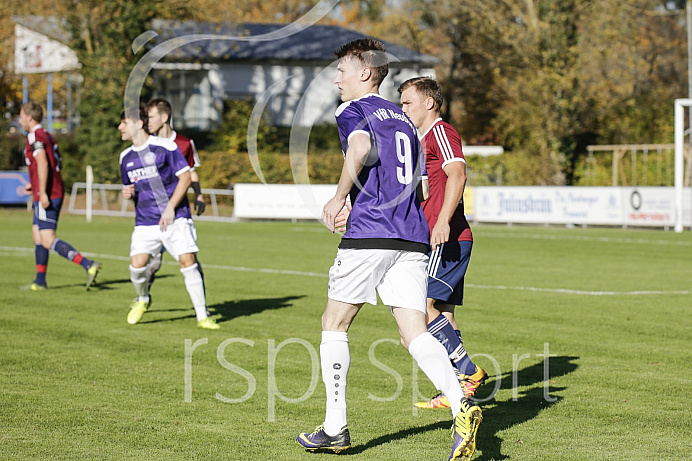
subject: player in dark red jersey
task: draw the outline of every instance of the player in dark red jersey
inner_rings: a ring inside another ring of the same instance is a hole
[[[472,232],[464,214],[464,205],[462,199],[466,181],[466,162],[463,154],[460,136],[454,128],[440,118],[440,110],[443,100],[442,92],[439,83],[431,77],[418,77],[406,81],[397,89],[401,95],[402,109],[417,127],[426,157],[427,178],[429,187],[428,198],[422,204],[431,233],[431,251],[428,269],[427,319],[429,331],[447,348],[450,358],[456,366],[458,375],[467,397],[472,397],[487,377],[486,373],[472,362],[464,348],[460,331],[454,319],[455,305],[462,305],[464,281],[473,243]],[[441,394],[427,402],[415,404],[422,408],[447,408],[449,404],[446,397]]]
[[[41,125],[43,111],[39,103],[27,102],[21,106],[19,121],[24,130],[28,132],[25,150],[25,160],[28,167],[30,183],[26,190],[34,195],[32,235],[35,244],[36,278],[29,288],[33,291],[40,291],[46,289],[46,272],[49,255],[51,249],[67,259],[82,266],[87,273],[87,290],[91,289],[101,268],[101,264],[84,257],[72,245],[56,237],[56,231],[64,194],[64,189],[60,171],[61,167],[61,159],[57,144],[51,134],[43,129]]]
[[[198,174],[194,169],[200,165],[200,160],[193,140],[179,134],[173,130],[170,124],[172,109],[170,103],[163,98],[155,98],[148,103],[146,107],[148,118],[147,130],[150,134],[174,141],[186,159],[190,168],[192,182],[190,187],[193,189],[195,197],[193,205],[197,215],[201,215],[205,210],[206,205],[202,193]]]
[[[151,134],[175,142],[181,152],[186,159],[190,168],[191,183],[190,187],[193,189],[195,198],[192,204],[198,216],[204,212],[206,206],[201,189],[198,173],[194,170],[200,165],[200,160],[193,140],[179,134],[173,130],[170,124],[172,111],[170,103],[166,99],[158,97],[153,99],[147,103],[146,108],[148,118],[147,131]],[[147,264],[146,275],[148,277],[150,289],[154,281],[156,272],[159,270],[162,262],[162,254],[160,253],[151,258]],[[203,275],[201,264],[197,260],[198,268]]]

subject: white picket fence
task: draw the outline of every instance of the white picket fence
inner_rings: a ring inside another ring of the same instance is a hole
[[[68,209],[69,214],[86,215],[130,217],[135,217],[133,200],[123,200],[120,194],[123,185],[117,184],[108,184],[77,182],[73,184]],[[195,220],[201,220],[225,222],[233,222],[237,220],[234,216],[225,216],[220,213],[217,197],[223,196],[228,197],[234,196],[234,191],[230,189],[209,189],[203,188],[202,192],[208,201],[205,213],[200,216],[194,216]],[[80,194],[86,194],[87,198],[85,206],[81,208],[77,200]],[[93,199],[95,194],[98,198],[95,204]],[[193,193],[192,189],[188,189],[188,193]]]

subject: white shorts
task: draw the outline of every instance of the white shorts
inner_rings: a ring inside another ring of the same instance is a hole
[[[339,249],[334,263],[329,272],[329,280],[328,297],[333,300],[351,304],[359,304],[367,302],[376,306],[378,292],[383,303],[391,307],[408,308],[426,312],[427,308],[427,288],[428,278],[427,273],[428,255],[423,253],[397,250],[345,249]]]
[[[155,255],[159,253],[163,246],[177,261],[180,254],[197,253],[199,249],[196,242],[196,230],[193,220],[188,218],[178,218],[171,225],[167,226],[166,231],[161,231],[159,225],[135,226],[131,239],[130,256],[138,254],[148,254]]]

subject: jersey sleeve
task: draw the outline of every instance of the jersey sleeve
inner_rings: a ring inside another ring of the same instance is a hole
[[[176,176],[179,176],[183,173],[190,170],[190,167],[187,160],[177,146],[175,146],[175,150],[167,150],[167,156],[169,161]]]
[[[35,131],[28,134],[27,137],[32,154],[32,156],[36,156],[36,152],[40,150],[45,150],[45,140],[38,136],[36,131]]]
[[[121,174],[122,181],[123,185],[130,185],[132,184],[127,173],[127,171],[124,163],[121,162],[120,166]]]
[[[443,168],[450,163],[457,161],[465,162],[465,158],[463,154],[461,140],[459,135],[454,129],[449,126],[440,124],[442,125],[435,126],[433,130],[437,153],[442,160],[442,168]]]
[[[425,153],[422,147],[422,145],[419,140],[418,144],[419,158],[418,156],[419,170],[419,179],[427,179],[428,175],[426,162]]]
[[[344,103],[337,111],[336,118],[339,129],[346,141],[350,141],[352,136],[359,133],[364,133],[371,137],[371,130],[367,120],[355,104]]]
[[[191,138],[190,140],[190,148],[191,154],[189,160],[191,170],[193,170],[197,167],[201,165],[198,153],[195,145],[193,140]]]

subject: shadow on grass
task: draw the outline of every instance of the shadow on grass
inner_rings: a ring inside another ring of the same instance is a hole
[[[399,439],[404,439],[410,436],[433,430],[443,429],[450,430],[450,421],[438,421],[438,422],[418,427],[414,427],[391,434],[387,434],[371,440],[363,445],[352,446],[350,449],[339,454],[342,456],[357,455],[369,449],[392,442]],[[451,438],[450,440],[450,450],[451,448]]]
[[[549,386],[549,399],[545,399],[543,362],[518,370],[517,374],[519,386],[541,386],[533,387],[511,399],[506,401],[498,402],[493,399],[480,405],[490,407],[483,410],[483,421],[477,436],[477,447],[482,451],[482,455],[476,458],[476,461],[502,460],[510,458],[501,453],[501,447],[503,440],[498,434],[509,428],[536,418],[541,411],[561,401],[563,397],[553,395],[554,393],[564,391],[566,387]],[[438,429],[449,429],[451,425],[451,419],[419,427],[406,429],[395,433],[383,435],[341,453],[341,457],[359,454],[369,449],[417,434]],[[550,380],[572,373],[577,369],[578,365],[574,362],[579,357],[567,356],[550,357],[549,366]],[[512,372],[501,375],[501,389],[513,389]],[[491,390],[485,396],[489,396],[493,388],[494,381],[489,381],[483,388]],[[445,439],[448,444],[451,450],[451,440]],[[519,444],[523,441],[514,441]],[[483,398],[483,394],[478,397]]]
[[[99,276],[96,283],[92,288],[93,291],[102,290],[108,290],[115,289],[110,286],[113,285],[130,284],[132,283],[130,279],[106,280],[102,281]],[[176,276],[173,274],[165,274],[161,275],[157,274],[156,277],[157,280]],[[155,294],[156,285],[154,285],[153,290]]]
[[[236,301],[228,301],[218,304],[207,306],[212,315],[217,314],[222,316],[216,320],[218,323],[230,321],[238,317],[256,314],[269,309],[277,309],[289,307],[293,305],[293,301],[306,297],[303,295],[299,296],[290,296],[278,298],[267,298]],[[161,309],[157,308],[156,300],[152,295],[152,306],[140,324],[152,324],[164,322],[170,322],[190,319],[196,317],[194,310],[189,299],[186,300],[190,307],[166,308],[160,305]],[[153,314],[166,312],[185,312],[188,314],[167,318],[158,318],[150,319]]]
[[[222,317],[216,320],[220,323],[232,320],[238,317],[247,316],[259,313],[265,310],[286,308],[292,306],[296,300],[304,298],[305,294],[298,296],[290,296],[275,298],[269,298],[253,299],[234,301],[228,301],[210,306],[207,306],[212,313],[220,314]]]
[[[524,443],[520,440],[512,441],[505,441],[497,434],[512,427],[536,418],[540,412],[563,400],[563,397],[554,394],[564,391],[567,387],[559,387],[549,382],[550,386],[546,389],[544,385],[544,363],[541,362],[520,370],[516,374],[518,386],[534,386],[523,392],[519,392],[509,400],[498,402],[493,399],[480,405],[490,407],[483,410],[483,421],[477,436],[477,447],[482,451],[482,455],[476,458],[476,461],[504,460],[510,458],[501,452],[502,442],[519,443]],[[549,376],[551,381],[574,372],[579,367],[575,362],[580,357],[570,356],[549,357]],[[501,389],[513,389],[513,374],[509,372],[501,375],[502,383]],[[493,389],[493,382],[489,382],[483,387]],[[484,395],[478,395],[482,399]]]

